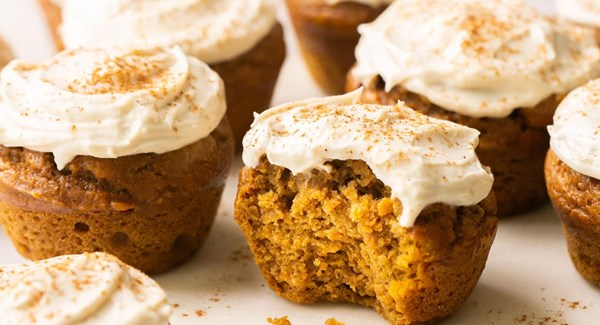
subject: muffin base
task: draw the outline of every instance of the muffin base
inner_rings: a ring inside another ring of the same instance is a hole
[[[551,96],[533,108],[521,108],[514,111],[509,117],[501,119],[481,118],[473,118],[446,110],[430,102],[422,96],[408,91],[401,86],[397,86],[389,92],[385,92],[383,81],[379,79],[366,86],[361,99],[364,103],[372,103],[394,105],[400,100],[405,102],[410,107],[426,115],[436,118],[447,120],[474,128],[481,132],[476,152],[482,164],[489,166],[495,177],[493,189],[497,199],[499,216],[508,216],[528,212],[541,206],[547,202],[548,198],[545,186],[544,173],[544,161],[549,145],[549,136],[546,129],[547,125],[551,124],[553,115],[563,96],[557,95]],[[353,90],[363,85],[349,73],[348,77],[347,90]]]
[[[574,265],[581,275],[596,286],[600,288],[600,181],[576,172],[561,161],[552,150],[549,150],[546,161],[545,170],[548,192],[555,210],[559,216],[563,226],[563,231],[566,238],[569,253]]]
[[[0,69],[1,69],[11,61],[13,57],[10,49],[8,45],[4,42],[2,38],[0,38]]]
[[[60,35],[59,28],[62,22],[61,10],[59,6],[55,4],[52,0],[39,0],[40,6],[46,17],[50,31],[54,40],[55,46],[57,51],[61,51],[64,49],[64,45],[62,39]]]
[[[240,151],[243,137],[248,130],[254,119],[253,113],[263,111],[269,107],[277,80],[286,55],[286,51],[282,27],[278,22],[269,34],[252,49],[244,54],[232,60],[209,65],[222,77],[225,86],[228,109],[227,113],[236,141],[238,151]]]
[[[352,2],[345,2],[329,6],[324,0],[286,0],[289,9],[289,13],[297,35],[301,52],[312,76],[319,86],[329,94],[339,94],[343,92],[347,73],[355,61],[354,51],[360,37],[357,27],[361,24],[373,21],[386,7],[374,8],[369,6]]]
[[[390,189],[378,180],[363,161],[335,161],[331,163],[331,173],[315,170],[309,175],[300,174],[293,177],[288,169],[272,165],[264,158],[256,169],[242,169],[235,208],[235,219],[247,237],[250,248],[269,286],[280,296],[297,303],[314,303],[319,301],[350,302],[374,308],[393,324],[421,324],[444,318],[455,312],[468,297],[475,286],[483,269],[496,232],[495,201],[493,194],[477,205],[468,207],[452,207],[441,204],[431,205],[422,212],[413,229],[399,226],[397,218],[402,208],[400,201],[389,199]]]
[[[52,155],[19,148],[0,147],[0,222],[20,253],[26,258],[38,260],[61,255],[103,251],[114,255],[126,263],[150,274],[164,272],[189,259],[206,238],[215,217],[233,154],[233,136],[226,119],[207,137],[178,150],[162,154],[143,154],[112,159],[103,159],[79,155],[61,171],[57,170]]]

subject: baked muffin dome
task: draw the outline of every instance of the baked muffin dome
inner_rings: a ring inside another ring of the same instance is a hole
[[[282,27],[277,23],[275,0],[194,0],[172,1],[104,0],[95,1],[65,0],[42,0],[52,27],[56,32],[59,45],[68,48],[88,47],[97,48],[133,48],[162,46],[169,47],[180,45],[184,52],[209,64],[224,80],[226,91],[229,118],[237,141],[241,143],[241,139],[251,124],[254,111],[261,111],[269,107],[274,87],[285,56],[285,47]]]
[[[3,210],[0,220],[20,253],[30,259],[41,259],[59,255],[95,251],[104,251],[114,254],[125,262],[146,272],[153,273],[165,271],[189,258],[205,238],[215,216],[233,153],[233,139],[226,119],[222,80],[207,65],[192,57],[188,57],[178,48],[153,48],[140,50],[101,50],[81,49],[62,52],[39,66],[16,60],[3,70],[0,83],[2,116],[0,124],[0,204]]]
[[[575,90],[566,97],[559,107],[554,117],[554,124],[548,128],[551,136],[550,149],[546,162],[545,170],[548,192],[555,209],[561,220],[569,251],[572,261],[582,276],[600,288],[600,151],[597,144],[600,139],[598,132],[600,125],[600,115],[597,111],[600,107],[600,80],[595,80]]]
[[[0,266],[0,287],[2,291],[0,298],[0,323],[7,325],[34,324],[109,324],[113,323],[124,324],[137,324],[162,325],[169,324],[169,318],[173,308],[168,304],[166,294],[156,282],[141,272],[123,263],[115,257],[105,253],[86,253],[79,255],[68,255],[30,263]]]
[[[356,104],[360,91],[341,96],[297,102],[270,109],[258,116],[244,140],[244,160],[246,167],[241,171],[234,217],[247,237],[251,251],[267,282],[276,293],[293,302],[312,303],[319,301],[350,302],[372,307],[394,324],[422,323],[446,317],[458,309],[472,291],[484,267],[496,231],[495,200],[490,191],[493,180],[491,173],[479,163],[473,149],[477,144],[478,131],[449,122],[428,118],[401,104],[394,106],[364,105]]]
[[[543,163],[549,140],[546,129],[559,102],[568,91],[599,75],[600,50],[596,44],[593,30],[575,25],[558,23],[542,15],[520,0],[495,0],[482,2],[473,0],[409,0],[394,3],[372,24],[364,25],[359,29],[362,36],[356,51],[357,65],[349,74],[348,89],[366,86],[363,101],[388,104],[401,100],[418,110],[433,117],[446,119],[478,129],[482,134],[478,154],[483,163],[490,166],[496,177],[494,191],[498,197],[499,215],[509,215],[528,211],[546,202],[547,198],[544,187]]]
[[[355,62],[354,50],[359,40],[359,35],[357,29],[359,25],[373,21],[393,0],[286,0],[292,22],[298,38],[300,50],[312,76],[319,86],[326,92],[330,94],[342,94],[344,90],[346,75]]]

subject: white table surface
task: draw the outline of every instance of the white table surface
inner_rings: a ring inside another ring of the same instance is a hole
[[[548,206],[533,213],[502,220],[485,270],[478,285],[470,298],[456,315],[441,323],[445,325],[456,324],[600,324],[600,291],[582,279],[571,264],[558,219]],[[172,318],[172,324],[267,324],[266,318],[287,315],[293,324],[323,324],[329,317],[348,324],[387,324],[385,320],[369,309],[347,304],[320,304],[307,306],[290,303],[276,296],[265,284],[249,253],[244,237],[233,220],[232,208],[236,189],[237,173],[242,164],[238,161],[232,169],[215,225],[208,240],[198,254],[186,264],[166,274],[156,278],[169,294],[170,302],[178,305]],[[39,61],[49,57],[53,53],[50,36],[35,0],[0,0],[0,33],[13,47],[17,56],[28,60]],[[310,97],[322,95],[306,73],[305,68],[297,53],[293,33],[289,33],[289,26],[283,9],[281,15],[287,28],[288,56],[274,99],[274,104]],[[0,264],[25,262],[13,248],[8,238],[0,229]],[[544,10],[549,11],[552,0],[533,1]]]

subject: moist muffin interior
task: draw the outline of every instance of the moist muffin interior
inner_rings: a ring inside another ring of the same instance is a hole
[[[442,204],[433,204],[422,212],[413,228],[400,228],[397,218],[403,208],[398,200],[390,198],[390,189],[377,179],[365,162],[356,160],[342,161],[336,160],[328,164],[330,172],[315,170],[310,175],[300,174],[293,176],[289,170],[271,164],[263,157],[258,167],[242,169],[235,213],[236,219],[247,236],[256,261],[272,289],[289,300],[300,303],[313,303],[319,301],[350,302],[372,307],[393,323],[418,323],[446,317],[458,309],[475,286],[483,269],[496,231],[495,200],[493,193],[477,205],[466,207],[452,207]]]

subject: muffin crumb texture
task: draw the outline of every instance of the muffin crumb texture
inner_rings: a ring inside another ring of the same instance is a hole
[[[390,189],[376,178],[365,162],[357,160],[340,161],[335,160],[328,164],[332,171],[313,170],[310,174],[292,175],[289,170],[271,164],[263,157],[256,168],[243,168],[235,208],[235,218],[248,238],[249,245],[257,263],[271,288],[286,299],[298,303],[314,303],[322,301],[355,303],[374,308],[393,324],[417,324],[444,318],[456,311],[467,298],[476,284],[482,271],[497,228],[495,199],[492,193],[477,205],[466,207],[452,207],[441,204],[430,205],[422,212],[412,229],[399,226],[397,216],[401,214],[402,206],[398,200],[390,198]]]

